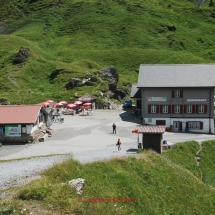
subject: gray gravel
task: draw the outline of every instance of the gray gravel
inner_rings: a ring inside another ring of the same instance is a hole
[[[27,159],[20,160],[16,160],[4,162],[0,162],[0,191],[11,187],[18,186],[22,186],[26,184],[35,179],[41,178],[41,172],[44,170],[49,168],[55,164],[60,163],[72,157],[82,163],[86,163],[98,161],[102,161],[110,159],[116,157],[120,157],[127,156],[130,154],[127,150],[133,145],[128,143],[124,144],[121,151],[117,151],[117,147],[115,145],[111,145],[103,149],[89,151],[85,151],[76,153],[68,155],[57,155],[45,157],[39,157]]]
[[[5,162],[1,162],[0,165],[0,190],[6,189],[10,187],[19,186],[21,186],[29,182],[33,179],[39,178],[40,172],[52,166],[57,163],[63,162],[66,159],[70,158],[72,156],[64,155],[57,155],[59,156],[39,157],[33,158],[20,160],[16,160]]]

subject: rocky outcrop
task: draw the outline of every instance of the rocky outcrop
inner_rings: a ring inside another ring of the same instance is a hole
[[[112,99],[116,99],[120,101],[124,100],[123,99],[127,94],[128,93],[124,90],[119,88],[118,86],[119,76],[115,67],[114,66],[110,66],[103,69],[97,73],[97,76],[95,76],[95,74],[86,78],[71,78],[68,84],[66,84],[66,88],[67,90],[71,90],[75,88],[75,87],[90,86],[95,85],[95,83],[93,83],[98,81],[98,78],[105,86],[105,90],[103,87],[103,91],[99,93],[102,99],[104,96],[104,94],[107,94],[108,98]],[[75,95],[76,99],[78,96],[79,95]]]
[[[74,179],[66,183],[69,184],[72,188],[73,186],[76,190],[78,195],[82,195],[84,187],[85,181],[85,179],[80,178]]]
[[[114,66],[110,66],[110,67],[105,68],[101,70],[98,74],[99,77],[100,75],[100,78],[108,80],[108,88],[107,93],[108,97],[112,99],[116,99],[120,101],[126,96],[127,92],[122,89],[118,88],[119,75],[118,74],[115,67]]]
[[[66,88],[67,90],[71,90],[76,87],[79,87],[81,82],[81,79],[77,78],[71,78],[68,84],[66,84]]]
[[[71,90],[76,87],[87,86],[85,85],[89,86],[93,86],[94,84],[93,82],[97,79],[93,78],[90,77],[88,78],[83,79],[79,78],[71,78],[68,84],[66,84],[66,88],[67,90]]]
[[[28,48],[21,47],[15,58],[13,62],[14,66],[15,64],[19,64],[22,63],[26,61],[30,55],[30,49]]]
[[[114,66],[110,66],[110,67],[105,68],[101,70],[98,74],[101,78],[105,78],[109,80],[110,81],[115,80],[115,82],[118,82],[119,78],[118,74],[115,67]]]

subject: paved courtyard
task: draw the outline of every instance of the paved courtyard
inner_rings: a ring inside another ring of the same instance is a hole
[[[93,116],[63,115],[64,119],[64,123],[55,123],[51,126],[52,132],[52,137],[49,137],[46,141],[33,144],[19,145],[13,145],[9,146],[3,145],[0,149],[0,160],[24,158],[35,156],[40,156],[62,154],[71,154],[74,158],[84,162],[86,162],[108,158],[116,156],[122,156],[126,155],[129,149],[137,149],[137,134],[131,132],[139,124],[143,122],[139,119],[131,115],[130,108],[123,110],[95,110]],[[215,139],[215,135],[203,134],[180,133],[166,132],[164,135],[164,139],[166,139],[170,145],[180,142],[191,140],[201,141],[206,140]],[[122,150],[118,153],[116,143],[118,138],[120,138],[122,143]],[[114,122],[117,126],[116,130],[116,134],[112,134],[112,125]]]

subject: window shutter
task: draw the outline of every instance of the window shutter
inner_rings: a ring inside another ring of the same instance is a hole
[[[182,115],[183,111],[183,105],[180,105],[180,112]]]
[[[188,127],[189,126],[189,122],[186,122],[186,127]]]
[[[163,109],[162,111],[163,105],[160,105],[160,113],[163,113]]]
[[[182,122],[180,120],[179,125],[179,131],[182,131]]]
[[[184,113],[186,113],[186,105],[184,105]]]
[[[172,90],[172,98],[174,98],[174,90]]]
[[[151,105],[148,105],[148,113],[151,113]]]
[[[171,113],[171,105],[168,105],[168,113]],[[172,111],[172,113],[173,113],[173,112]]]
[[[183,98],[183,91],[181,89],[180,94],[180,98]]]
[[[174,105],[172,105],[172,113],[174,113]]]
[[[195,112],[195,105],[192,105],[192,114],[196,113]]]
[[[156,105],[156,113],[159,113],[159,105]]]
[[[196,113],[199,114],[199,105],[196,105]]]
[[[200,122],[200,128],[202,131],[203,127],[203,122]]]
[[[204,105],[204,112],[206,115],[207,111],[207,105]]]

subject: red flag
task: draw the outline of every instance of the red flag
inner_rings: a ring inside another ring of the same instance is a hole
[[[136,130],[132,130],[132,133],[138,133],[138,132],[137,128]]]

